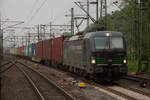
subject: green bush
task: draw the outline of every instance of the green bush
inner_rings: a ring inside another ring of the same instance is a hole
[[[128,72],[137,72],[138,68],[138,61],[128,61],[128,65],[127,63],[128,68]]]

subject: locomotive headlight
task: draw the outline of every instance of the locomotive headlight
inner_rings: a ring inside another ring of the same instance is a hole
[[[95,59],[92,59],[91,62],[93,64],[97,63],[96,62]]]
[[[96,61],[94,57],[91,58],[91,63],[94,64],[96,63]]]
[[[109,37],[110,35],[110,33],[106,33],[106,36]]]
[[[126,58],[125,60],[124,58],[123,63],[126,64],[127,62]]]

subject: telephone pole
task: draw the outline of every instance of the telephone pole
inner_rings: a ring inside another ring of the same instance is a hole
[[[22,46],[24,46],[24,39],[22,35]]]
[[[96,20],[98,24],[99,14],[99,2],[100,1],[96,0]]]
[[[149,32],[148,17],[148,0],[139,0],[138,3],[139,8],[139,12],[138,16],[139,15],[138,19],[139,23],[138,22],[139,26],[138,24],[139,31],[138,38],[138,72],[145,72],[149,69],[148,65],[149,67],[149,56],[148,56],[150,51],[149,50]],[[143,70],[142,65],[146,65],[145,66]]]
[[[52,22],[50,22],[50,40],[52,37]]]
[[[89,0],[87,0],[87,12],[88,14],[89,12]],[[87,13],[87,29],[88,27],[89,29],[89,17]]]
[[[40,25],[38,24],[37,28],[38,38],[38,43],[40,40]]]
[[[107,0],[101,0],[100,4],[101,2],[100,6],[101,4],[100,11],[100,20],[101,20],[100,24],[103,25],[104,25],[105,29],[107,29]],[[104,18],[104,19],[103,20],[103,18]]]
[[[74,8],[71,8],[71,35],[74,35]]]
[[[3,54],[3,32],[2,27],[1,23],[2,25],[1,20],[1,12],[0,14],[0,65],[2,60],[2,55],[1,54]]]

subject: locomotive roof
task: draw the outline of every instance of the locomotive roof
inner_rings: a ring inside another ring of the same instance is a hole
[[[120,32],[110,31],[98,31],[96,32],[92,32],[88,33],[83,37],[85,38],[89,38],[97,36],[106,36],[106,33],[110,33],[110,36],[122,36],[124,35]]]

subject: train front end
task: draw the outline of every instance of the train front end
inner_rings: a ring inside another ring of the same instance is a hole
[[[126,47],[126,43],[124,38],[122,34],[123,33],[117,32],[102,32],[100,33],[96,33],[92,36],[91,43],[92,47],[91,58],[91,64],[93,67],[93,72],[94,77],[99,78],[106,80],[112,81],[117,80],[118,80],[122,77],[126,75],[128,70],[127,65]]]

